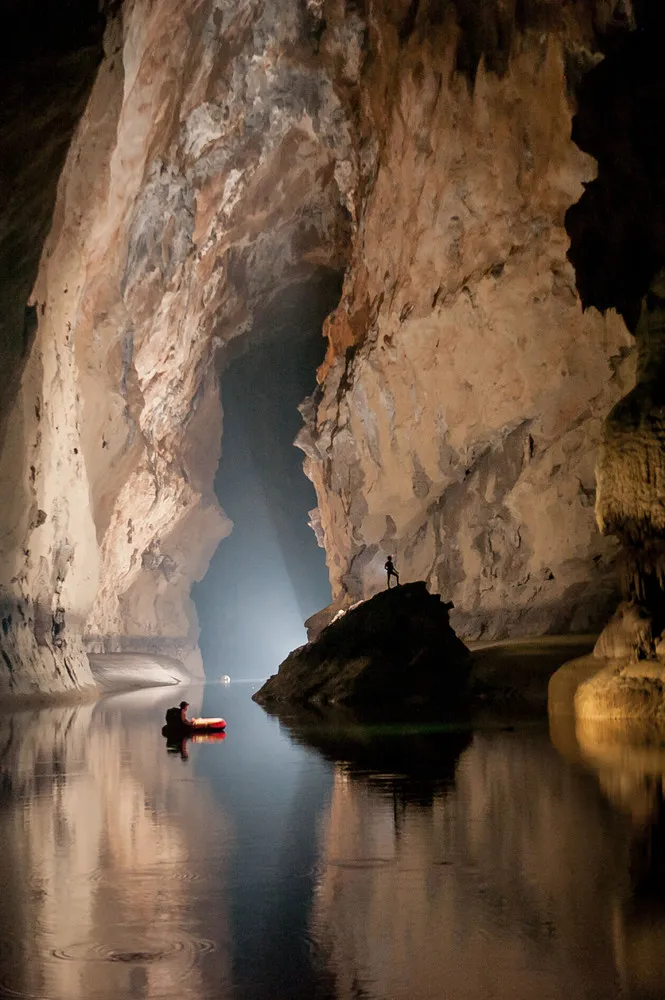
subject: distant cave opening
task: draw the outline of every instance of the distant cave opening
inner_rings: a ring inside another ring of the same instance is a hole
[[[324,319],[339,301],[342,277],[338,272],[322,268],[315,276],[282,292],[255,320],[250,332],[240,336],[226,359],[220,387],[223,410],[222,455],[214,486],[219,502],[234,524],[232,534],[219,545],[204,580],[191,591],[200,621],[200,647],[208,680],[227,674],[234,678],[259,679],[273,673],[289,651],[306,641],[303,621],[332,601],[325,556],[309,524],[309,511],[317,505],[314,489],[302,470],[303,454],[292,444],[303,423],[297,406],[316,389],[316,369],[323,359],[326,343],[321,331]]]

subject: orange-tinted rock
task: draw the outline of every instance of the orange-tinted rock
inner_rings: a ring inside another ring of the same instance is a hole
[[[385,554],[394,553],[403,580],[426,578],[429,587],[455,602],[454,624],[468,637],[590,629],[600,624],[615,601],[614,544],[598,536],[593,517],[595,452],[604,415],[629,384],[632,368],[630,336],[616,314],[582,313],[566,251],[565,213],[595,169],[570,139],[572,104],[566,76],[573,51],[593,63],[593,40],[584,19],[514,36],[499,75],[480,60],[473,85],[457,69],[460,43],[452,26],[417,30],[399,47],[389,24],[374,24],[378,40],[365,105],[379,140],[374,181],[362,212],[341,303],[327,328],[330,344],[319,398],[301,438],[308,473],[316,488],[334,598],[344,604],[372,594],[382,585]]]

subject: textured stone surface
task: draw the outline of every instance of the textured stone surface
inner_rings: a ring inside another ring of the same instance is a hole
[[[655,653],[655,640],[653,632],[653,621],[646,609],[634,602],[622,602],[603,630],[594,647],[594,656],[603,659],[622,659],[626,661],[643,659]]]
[[[665,270],[654,278],[648,294],[644,297],[636,333],[638,356],[635,387],[613,407],[605,422],[597,466],[598,492],[595,511],[602,533],[615,535],[621,540],[625,556],[627,594],[650,608],[657,618],[656,632],[665,627],[665,597],[662,591],[662,580],[665,563],[663,539],[665,535]]]
[[[653,725],[665,730],[665,664],[657,661],[635,663],[624,665],[619,661],[610,661],[605,668],[581,684],[575,695],[575,715],[582,720],[587,719],[639,723],[646,736]]]
[[[514,38],[501,76],[479,63],[473,88],[456,70],[456,33],[423,24],[401,45],[388,25],[373,25],[379,54],[370,89],[366,112],[381,142],[340,306],[326,325],[330,346],[319,392],[304,410],[308,426],[299,439],[319,500],[319,518],[337,603],[368,596],[382,586],[385,554],[393,552],[403,580],[420,579],[456,604],[452,621],[465,637],[584,630],[599,625],[616,599],[613,566],[615,545],[598,537],[593,520],[595,450],[604,415],[629,384],[631,339],[617,315],[582,314],[566,252],[565,212],[593,175],[594,165],[570,140],[572,105],[566,86],[572,56],[594,63],[585,18]]]
[[[612,601],[614,544],[597,536],[593,523],[593,461],[601,418],[628,385],[630,337],[616,315],[581,314],[566,250],[563,214],[593,174],[593,164],[569,139],[575,80],[598,59],[598,33],[613,23],[630,27],[626,3],[588,0],[573,7],[533,1],[518,12],[497,1],[470,13],[466,2],[438,5],[240,0],[130,0],[108,22],[104,58],[61,176],[52,224],[31,298],[29,343],[0,453],[2,644],[1,687],[13,691],[83,685],[91,681],[82,643],[95,652],[147,650],[178,656],[200,671],[195,613],[188,594],[229,525],[212,492],[222,420],[217,373],[243,339],[270,335],[274,303],[292,288],[349,265],[339,307],[326,325],[330,348],[301,438],[320,503],[312,517],[326,548],[335,598],[341,605],[377,590],[386,548],[394,554],[403,580],[421,579],[456,604],[458,625],[469,635],[587,629]]]
[[[598,495],[595,508],[601,531],[618,536],[622,544],[622,575],[625,598],[599,637],[593,654],[609,665],[580,686],[574,698],[574,712],[581,719],[616,721],[646,728],[665,725],[665,598],[662,587],[664,559],[665,436],[663,382],[665,350],[665,278],[662,271],[654,280],[648,294],[644,297],[636,333],[638,356],[636,385],[611,411],[604,426],[597,468]]]
[[[574,139],[598,159],[598,176],[568,213],[567,222],[571,236],[570,259],[575,263],[578,286],[586,304],[619,309],[635,331],[637,343],[636,381],[629,393],[616,404],[605,421],[597,467],[596,517],[601,531],[620,540],[623,602],[597,642],[597,654],[610,657],[608,668],[581,686],[575,697],[575,709],[580,719],[605,720],[638,726],[643,732],[665,719],[665,498],[665,250],[662,221],[665,210],[662,151],[653,138],[662,123],[665,71],[657,42],[665,25],[665,12],[661,5],[638,4],[641,30],[622,39],[603,64],[588,74],[580,91],[580,108],[575,120]]]
[[[72,664],[74,685],[90,679],[80,637],[91,651],[151,650],[181,657],[189,668],[201,670],[195,612],[188,595],[192,580],[202,577],[212,551],[231,526],[214,497],[212,483],[220,452],[221,411],[217,373],[234,338],[257,325],[278,293],[341,265],[348,236],[351,172],[342,166],[355,156],[345,103],[314,55],[317,42],[306,12],[298,4],[144,2],[128,3],[106,31],[106,55],[61,177],[53,223],[33,294],[37,328],[0,457],[4,512],[1,587],[5,612],[3,686],[21,692],[42,671],[45,685],[67,683],[49,663],[53,627]],[[352,17],[339,27],[338,88],[353,75],[357,25]]]

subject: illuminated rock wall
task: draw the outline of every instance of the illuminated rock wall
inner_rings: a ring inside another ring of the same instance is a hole
[[[273,296],[343,264],[352,202],[352,134],[343,99],[315,55],[318,33],[297,4],[144,2],[128,2],[107,28],[104,60],[61,178],[52,226],[33,293],[37,328],[0,453],[4,529],[1,540],[3,613],[1,686],[14,692],[82,686],[91,681],[80,635],[92,651],[152,650],[182,657],[192,670],[201,670],[196,615],[189,597],[190,584],[204,575],[211,553],[230,528],[211,487],[220,454],[221,411],[217,374],[231,340],[268,316]],[[357,25],[353,18],[338,31],[340,82],[357,71]]]
[[[336,600],[370,594],[381,585],[383,556],[392,550],[404,579],[422,578],[456,604],[459,624],[467,635],[588,628],[612,601],[614,542],[600,539],[593,524],[594,454],[601,419],[628,384],[630,339],[618,317],[581,313],[566,252],[563,216],[594,168],[569,139],[575,79],[598,58],[596,40],[625,3],[587,1],[574,9],[533,2],[521,18],[504,4],[487,4],[476,19],[456,3],[437,13],[431,6],[207,0],[128,0],[108,22],[101,68],[60,179],[53,219],[30,302],[32,331],[5,423],[0,465],[3,530],[0,538],[2,614],[0,688],[16,692],[82,687],[91,682],[84,650],[154,650],[179,657],[200,672],[197,618],[188,591],[231,526],[212,492],[222,421],[217,374],[236,345],[271,330],[272,304],[290,289],[348,267],[341,304],[327,326],[330,347],[302,436]]]
[[[632,369],[631,338],[617,314],[582,313],[567,252],[564,215],[596,168],[571,141],[573,63],[594,63],[592,38],[584,17],[514,37],[501,67],[489,72],[491,51],[480,63],[473,83],[457,69],[463,42],[448,21],[438,26],[424,14],[405,41],[393,25],[372,21],[376,60],[368,77],[364,110],[380,142],[342,299],[327,327],[330,346],[319,398],[307,408],[308,426],[300,441],[308,456],[306,469],[315,484],[334,597],[342,602],[368,595],[385,585],[384,558],[392,552],[403,580],[421,579],[455,604],[454,625],[469,637],[591,629],[600,623],[615,599],[612,562],[617,546],[600,538],[594,524],[594,458],[604,416],[628,385]]]

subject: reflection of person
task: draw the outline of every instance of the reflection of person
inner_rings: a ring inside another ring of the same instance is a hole
[[[394,565],[391,554],[387,558],[385,565],[385,569],[387,574],[387,585],[389,590],[391,586],[391,577],[395,576],[396,580],[396,584],[399,585],[399,575]]]
[[[172,755],[178,754],[183,761],[189,760],[189,754],[187,745],[188,741],[186,737],[171,742],[167,742],[166,748],[168,753]]]

